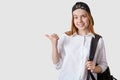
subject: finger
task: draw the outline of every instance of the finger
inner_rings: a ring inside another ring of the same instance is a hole
[[[53,33],[52,36],[54,37],[58,37],[57,34]]]
[[[49,35],[47,34],[44,35],[47,37],[49,37]]]
[[[92,61],[89,62],[88,60],[87,65],[90,66],[95,66],[95,63]]]
[[[55,33],[53,33],[53,35],[58,35]]]
[[[91,70],[92,70],[92,66],[90,66],[86,69]]]
[[[91,66],[93,64],[91,62],[87,62],[86,64],[87,66]]]
[[[56,34],[55,34],[51,35],[51,36],[57,39],[59,39],[58,35]]]
[[[91,63],[89,63],[85,66],[87,66],[87,68],[92,68],[90,67],[96,66]]]
[[[94,70],[91,70],[91,72],[94,72]]]
[[[54,34],[50,35],[53,37],[56,37],[56,35]]]
[[[45,36],[49,39],[50,39],[50,35],[46,34]]]
[[[87,61],[87,64],[90,64],[94,61]]]
[[[52,34],[50,35],[53,36],[57,35],[58,34],[54,33]]]
[[[89,66],[88,69],[90,70],[94,70],[95,68],[95,66]]]

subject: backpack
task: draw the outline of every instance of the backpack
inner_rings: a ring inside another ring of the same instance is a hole
[[[95,33],[95,38],[92,38],[91,42],[90,51],[89,60],[92,61],[93,61],[96,49],[97,45],[98,42],[101,37],[100,35],[96,34]],[[117,80],[115,77],[114,78],[112,74],[111,76],[109,65],[106,70],[102,73],[97,73],[97,80]],[[88,70],[87,79],[88,80],[90,80],[90,76],[92,80],[96,80],[94,76],[90,70]],[[97,65],[97,64],[96,63],[96,65]]]

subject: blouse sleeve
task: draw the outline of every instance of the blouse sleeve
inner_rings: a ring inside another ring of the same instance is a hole
[[[63,63],[63,60],[65,55],[63,54],[65,54],[64,51],[64,39],[65,35],[64,37],[65,34],[62,34],[59,38],[57,47],[58,51],[58,54],[62,55],[61,56],[61,58],[60,58],[58,63],[54,64],[56,69],[59,70],[61,67]]]
[[[98,50],[97,62],[98,66],[100,66],[102,68],[102,72],[104,72],[106,69],[108,65],[107,64],[106,55],[104,42],[102,37],[101,39],[100,37],[97,48]]]

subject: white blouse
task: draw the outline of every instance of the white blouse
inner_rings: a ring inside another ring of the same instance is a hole
[[[64,33],[59,39],[58,42],[58,51],[61,55],[62,57],[56,65],[55,63],[56,68],[59,72],[59,80],[86,80],[87,75],[86,62],[89,58],[89,55],[90,45],[92,37],[95,37],[94,34],[90,33],[84,36],[78,35],[76,33],[71,36],[69,36]],[[105,50],[104,42],[102,38],[100,38],[98,44],[94,58],[94,60],[93,61],[101,66],[102,70],[103,73],[107,67],[106,55]],[[96,79],[97,75],[94,73],[93,73]]]

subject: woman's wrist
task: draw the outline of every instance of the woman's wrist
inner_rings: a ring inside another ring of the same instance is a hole
[[[94,73],[101,73],[102,72],[102,68],[99,66],[95,66],[92,71]]]

